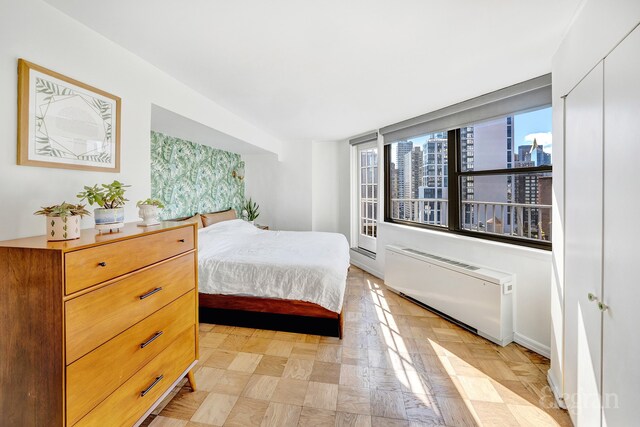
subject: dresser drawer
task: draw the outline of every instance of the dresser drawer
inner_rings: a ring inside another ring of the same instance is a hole
[[[94,426],[98,427],[111,426],[132,426],[179,377],[195,359],[195,335],[196,331],[195,327],[184,332],[161,353],[121,386],[78,422],[76,426]]]
[[[110,339],[189,291],[195,289],[195,253],[192,252],[142,271],[104,287],[65,302],[66,329],[66,364],[68,365]]]
[[[65,253],[65,293],[68,295],[91,286],[133,271],[190,250],[194,249],[194,228],[190,226],[102,245],[71,252]]]
[[[67,367],[66,383],[67,405],[67,424],[72,425],[93,408],[157,355],[187,329],[194,330],[195,324],[195,292],[189,292],[178,299],[102,345]]]

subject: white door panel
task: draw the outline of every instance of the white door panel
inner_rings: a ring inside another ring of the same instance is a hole
[[[377,142],[367,144],[362,144],[357,147],[358,167],[358,247],[376,253],[377,224],[378,194],[380,190],[378,183],[378,165]]]
[[[602,227],[603,173],[602,166],[603,144],[602,110],[603,100],[603,66],[601,62],[565,99],[565,210],[565,358],[564,362],[565,382],[565,400],[574,423],[581,426],[600,426],[601,348],[602,316],[596,301],[588,298],[589,293],[600,300],[602,292]]]
[[[635,29],[605,60],[605,122],[604,233],[604,303],[611,307],[603,314],[603,426],[627,426],[640,424],[640,333],[640,284],[638,278],[640,231],[639,225],[640,193],[637,182],[640,171],[638,164],[640,157],[640,29]]]

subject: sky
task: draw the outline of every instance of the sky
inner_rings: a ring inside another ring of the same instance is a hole
[[[552,107],[542,109],[515,115],[514,120],[515,136],[514,134],[515,152],[517,152],[517,147],[523,145],[529,145],[533,143],[534,137],[538,144],[544,146],[544,151],[548,153],[552,153],[551,123],[552,121]]]

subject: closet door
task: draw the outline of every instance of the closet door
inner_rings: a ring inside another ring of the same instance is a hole
[[[640,29],[635,29],[605,60],[605,109],[604,246],[604,303],[610,307],[603,312],[603,426],[622,426],[639,425],[640,421],[640,212],[640,166]]]
[[[570,93],[565,100],[565,295],[565,346],[564,379],[565,401],[575,425],[586,426],[599,426],[601,410],[600,403],[601,370],[601,338],[602,316],[596,302],[601,298],[602,282],[602,258],[603,142],[603,66],[601,62]]]

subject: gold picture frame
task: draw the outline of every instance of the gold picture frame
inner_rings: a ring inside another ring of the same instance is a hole
[[[120,131],[121,99],[111,94],[22,59],[18,59],[18,140],[17,165],[109,172],[120,172]]]

